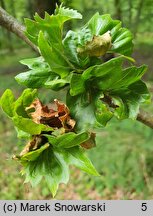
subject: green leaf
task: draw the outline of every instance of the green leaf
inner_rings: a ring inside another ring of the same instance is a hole
[[[17,112],[17,115],[20,115],[24,117],[28,117],[27,112],[26,114],[25,108],[31,104],[36,97],[37,95],[37,90],[35,89],[25,89],[19,98],[15,101],[15,98],[11,90],[10,91],[9,89],[5,91],[1,98],[1,104],[2,108],[7,115],[12,118]]]
[[[112,88],[115,89],[117,89],[125,87],[130,85],[136,82],[141,79],[142,75],[143,76],[147,69],[147,66],[145,65],[143,65],[139,67],[138,68],[134,66],[127,68],[122,71],[122,77],[121,75],[120,79],[116,80],[116,83],[115,81]]]
[[[28,68],[33,69],[39,69],[37,68],[41,69],[40,68],[44,69],[48,68],[49,70],[49,65],[45,62],[43,57],[41,55],[40,57],[25,59],[21,60],[20,63],[24,65],[28,66]]]
[[[133,36],[131,32],[127,29],[125,28],[121,28],[121,23],[118,24],[118,25],[113,28],[111,32],[112,36],[112,46],[111,51],[122,54],[127,56],[131,56],[131,54],[133,51],[133,44],[132,39],[133,41]]]
[[[77,147],[73,147],[69,149],[67,149],[67,152],[71,155],[69,159],[71,164],[75,165],[77,167],[87,173],[95,176],[100,176],[100,174],[98,173],[93,165],[89,159],[85,154],[82,148],[75,146]]]
[[[37,94],[37,90],[35,89],[25,89],[22,93],[20,97],[15,101],[14,106],[14,112],[18,115],[24,117],[29,118],[29,117],[26,111],[25,112],[25,108],[29,106],[33,101],[36,98]]]
[[[30,182],[32,186],[33,187],[37,186],[41,181],[43,177],[43,175],[41,173],[42,168],[42,164],[40,164],[38,160],[34,160],[36,161],[27,162],[23,161],[21,163],[23,166],[23,168],[21,172],[22,175],[26,175],[26,177],[24,183],[26,183]]]
[[[55,48],[54,48],[50,45],[49,44],[45,38],[43,32],[40,32],[39,34],[38,43],[41,53],[44,58],[48,63],[50,66],[51,70],[60,75],[61,77],[62,78],[68,75],[69,73],[70,67],[65,59],[64,55],[60,51]]]
[[[18,81],[17,82],[30,88],[39,88],[43,87],[52,89],[53,90],[58,90],[64,87],[70,82],[70,78],[69,76],[64,79],[60,79],[58,74],[51,72],[49,65],[46,63],[42,57],[37,57],[39,58],[28,59],[22,60],[21,63],[27,65],[31,70],[27,72],[21,73],[14,78]]]
[[[70,94],[73,96],[75,96],[84,92],[85,90],[85,81],[82,76],[81,74],[75,74],[75,72],[72,76],[70,84]]]
[[[65,17],[65,20],[76,19],[82,19],[82,16],[78,11],[71,9],[63,7],[62,8],[62,4],[61,6],[57,7],[55,11],[55,14]]]
[[[103,95],[98,95],[95,99],[95,116],[97,121],[104,126],[106,126],[107,122],[113,117],[113,113],[107,105],[103,103],[101,99],[103,98]]]
[[[140,95],[141,97],[141,103],[150,103],[151,101],[151,96],[147,87],[145,83],[141,80],[138,81],[130,85],[129,88],[131,91],[136,93]]]
[[[82,148],[76,147],[68,148],[64,150],[52,149],[51,146],[42,146],[36,153],[32,152],[27,154],[27,157],[25,154],[25,159],[20,160],[23,166],[22,174],[26,175],[26,179],[25,182],[29,182],[33,185],[31,186],[36,186],[42,179],[43,176],[53,196],[53,198],[56,194],[58,187],[60,183],[67,183],[69,179],[69,164],[73,164],[82,170],[92,175],[99,176],[98,172],[96,170],[91,162],[85,154]],[[30,157],[30,161],[26,161],[29,160]]]
[[[117,96],[112,96],[112,100],[114,105],[115,103],[116,107],[114,110],[114,116],[118,117],[116,118],[123,120],[121,119],[125,119],[129,117],[129,110],[128,105],[122,100],[123,99]]]
[[[20,73],[20,74],[15,77],[16,80],[19,84],[27,86],[29,88],[39,88],[47,86],[44,84],[49,80],[53,80],[59,77],[58,76],[58,75],[52,72],[46,68],[47,69],[43,69],[39,68],[41,69],[34,69],[27,72]]]
[[[49,135],[45,135],[48,139],[49,143],[53,145],[56,148],[70,148],[74,146],[79,145],[84,142],[88,140],[90,138],[90,134],[86,132],[81,133],[77,134],[74,133],[74,132],[70,132],[56,137]]]
[[[66,56],[67,55],[71,62],[79,66],[80,66],[80,62],[77,52],[77,39],[78,41],[77,35],[76,33],[72,31],[68,31],[64,39],[63,38],[63,43],[65,51]]]
[[[122,56],[118,57],[117,57],[110,60],[100,65],[95,65],[90,67],[83,72],[82,77],[86,80],[90,79],[90,78],[94,77],[98,78],[99,81],[99,78],[103,78],[105,75],[107,79],[107,76],[112,76],[112,78],[116,78],[118,72],[119,73],[121,70],[121,66],[123,62],[124,57]]]
[[[53,151],[51,147],[48,147],[48,148],[41,152],[41,153],[37,158],[37,159],[33,161],[29,161],[28,163],[22,163],[24,167],[22,173],[26,175],[26,179],[25,182],[29,182],[33,185],[31,186],[35,186],[41,181],[42,177],[44,177],[51,192],[53,196],[54,197],[57,191],[58,187],[60,183],[67,183],[69,178],[69,172],[67,160],[65,154],[57,151]]]
[[[49,147],[49,144],[47,143],[45,144],[38,149],[27,153],[25,154],[20,158],[18,158],[22,161],[34,161],[39,157],[41,153]]]
[[[46,37],[48,40],[52,45],[55,44],[57,45],[58,49],[62,47],[62,40],[63,24],[67,21],[73,19],[81,19],[82,17],[82,15],[75,10],[74,10],[60,6],[61,7],[56,8],[55,15],[51,15],[51,17],[49,14],[45,12],[45,16],[43,20],[37,13],[34,17],[35,21],[29,19],[25,19],[26,30],[26,34],[31,41],[37,45],[38,37],[38,33],[41,31],[45,33]]]
[[[28,37],[31,42],[37,45],[38,33],[39,35],[40,28],[38,24],[39,23],[37,23],[33,20],[26,18],[23,20],[25,21],[26,31],[25,33],[27,37]]]
[[[150,95],[146,86],[145,83],[144,84],[141,80],[136,83],[130,85],[129,88],[131,91],[127,94],[126,98],[126,102],[128,106],[129,110],[129,118],[133,119],[137,119],[136,118],[139,112],[139,108],[141,103],[151,102],[150,101]],[[123,100],[125,100],[124,98]]]
[[[42,124],[37,124],[30,119],[26,118],[21,117],[23,116],[17,116],[17,115],[12,118],[12,119],[15,126],[21,130],[32,135],[37,135],[41,133],[43,131],[52,131],[54,130],[50,127]]]
[[[3,94],[0,99],[0,105],[5,113],[10,117],[13,117],[14,114],[13,113],[15,99],[13,94],[11,90],[9,89],[7,89]]]
[[[23,131],[16,127],[15,128],[15,129],[17,133],[17,138],[22,139],[27,139],[31,138],[31,135],[28,133]]]
[[[79,67],[84,67],[88,64],[90,60],[88,56],[80,55],[78,54],[77,50],[78,46],[83,45],[89,41],[93,40],[92,39],[92,36],[90,32],[90,31],[85,29],[85,31],[82,30],[82,31],[75,32],[70,30],[71,31],[68,31],[64,39],[63,38],[63,42],[65,53],[71,62]]]
[[[113,91],[113,93],[112,97],[114,101],[114,98],[119,97],[117,100],[118,101],[117,103],[119,107],[116,110],[115,115],[120,119],[128,118],[135,119],[136,119],[139,109],[141,103],[146,103],[150,102],[150,95],[146,86],[147,85],[140,80],[128,86],[128,88],[116,90],[117,91]],[[120,97],[120,102],[119,100]]]
[[[83,93],[85,94],[74,96],[72,97],[68,92],[67,97],[67,104],[70,110],[71,116],[76,120],[76,124],[75,128],[77,132],[84,131],[95,128],[103,127],[103,123],[105,126],[105,122],[98,122],[98,117],[99,111],[102,112],[98,109],[96,111],[96,106],[97,94],[91,96],[89,92]],[[100,114],[101,115],[103,113],[100,113]],[[96,115],[97,112],[97,117]]]
[[[53,90],[57,91],[63,88],[70,83],[70,79],[71,75],[69,76],[68,76],[62,79],[56,78],[53,80],[51,80],[47,79],[49,80],[45,82],[44,86],[47,88],[49,88]]]

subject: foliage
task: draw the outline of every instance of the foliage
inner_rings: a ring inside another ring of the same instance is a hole
[[[84,152],[84,148],[92,148],[95,144],[95,135],[92,131],[97,128],[103,128],[107,123],[114,116],[120,119],[124,119],[129,118],[136,119],[139,109],[140,104],[149,101],[150,97],[146,85],[141,79],[147,68],[144,64],[140,68],[133,65],[134,60],[131,57],[133,45],[131,32],[127,29],[122,27],[120,21],[114,20],[108,15],[100,15],[97,13],[78,31],[69,31],[63,37],[63,26],[66,21],[74,19],[80,19],[83,17],[77,11],[60,6],[56,8],[55,15],[50,15],[46,13],[44,19],[40,18],[37,13],[33,20],[26,19],[26,34],[30,40],[38,46],[41,56],[36,58],[22,60],[21,63],[27,65],[30,70],[16,76],[16,79],[19,83],[28,87],[16,101],[11,90],[6,90],[2,96],[0,102],[1,106],[4,111],[12,120],[18,132],[18,137],[24,137],[29,141],[20,154],[13,157],[23,165],[23,169],[22,173],[26,175],[26,182],[30,181],[32,185],[37,185],[44,177],[54,197],[60,183],[67,183],[69,178],[69,165],[74,164],[82,170],[93,175],[99,175]],[[40,88],[43,87],[57,91],[66,88],[67,92],[67,106],[55,100],[56,110],[53,105],[50,107],[43,105],[37,97],[37,91],[33,88]],[[106,61],[106,56],[110,57],[113,53],[114,58]],[[125,68],[124,62],[128,63],[129,67]]]

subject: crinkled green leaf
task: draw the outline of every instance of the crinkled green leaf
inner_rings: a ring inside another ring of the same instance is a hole
[[[121,100],[123,99],[117,96],[112,96],[113,105],[114,104],[117,106],[115,110],[114,108],[114,114],[117,118],[123,120],[121,119],[125,119],[129,117],[129,109],[126,103],[123,102],[125,101]]]
[[[17,133],[17,137],[20,139],[27,139],[31,138],[31,135],[28,133],[23,131],[16,127],[15,128]]]
[[[32,160],[29,152],[27,156],[30,157],[30,161],[25,160],[20,160],[20,161],[24,167],[22,171],[22,174],[26,175],[26,179],[25,182],[29,182],[33,185],[31,186],[36,186],[42,179],[43,176],[53,196],[55,196],[59,185],[61,183],[67,183],[69,179],[69,164],[73,164],[79,168],[87,173],[92,175],[99,176],[98,172],[96,170],[91,162],[85,154],[82,148],[76,147],[68,148],[64,150],[62,150],[54,149],[50,146],[45,149],[44,148],[46,147],[40,147],[44,150],[38,153],[38,151]],[[32,153],[30,154],[34,154],[36,153]]]
[[[119,22],[111,31],[112,40],[112,44],[111,51],[116,53],[120,53],[124,55],[129,56],[132,54],[133,48],[133,44],[132,39],[133,41],[133,36],[131,32],[126,28],[122,28],[121,26],[121,22]]]
[[[150,104],[151,100],[151,96],[147,87],[145,83],[141,80],[138,81],[130,85],[129,88],[131,91],[136,93],[140,95],[141,97],[141,103],[145,103],[144,102],[148,103],[149,102]]]
[[[20,97],[15,101],[14,105],[14,109],[15,115],[17,112],[17,115],[24,117],[29,118],[29,117],[26,111],[25,112],[25,108],[29,106],[33,101],[36,98],[37,94],[37,90],[35,89],[25,89],[22,93]]]
[[[33,120],[28,118],[24,118],[21,116],[17,116],[17,115],[12,118],[12,119],[15,126],[21,130],[32,135],[36,135],[41,133],[43,131],[52,131],[54,130],[50,127],[42,124],[36,124],[36,123],[32,121]]]
[[[45,82],[44,85],[46,88],[49,88],[56,91],[61,90],[59,89],[63,88],[70,83],[70,77],[72,76],[68,76],[62,79],[58,78],[56,78],[52,80],[51,79]]]
[[[68,31],[64,39],[63,38],[63,43],[65,51],[65,53],[73,64],[77,65],[79,67],[83,67],[89,63],[90,61],[89,56],[83,56],[85,55],[80,56],[77,51],[77,49],[79,45],[83,45],[89,41],[93,40],[92,39],[92,35],[89,30],[84,29],[86,30],[84,32],[83,30],[81,31],[76,32],[69,30],[71,31]]]
[[[37,149],[33,151],[31,151],[25,154],[21,157],[18,158],[22,161],[34,161],[39,157],[41,153],[49,147],[49,144],[47,143],[45,144],[38,149]]]
[[[131,84],[136,82],[141,79],[142,75],[143,76],[147,69],[147,66],[145,65],[143,65],[139,67],[138,68],[134,66],[127,68],[122,71],[122,77],[121,75],[120,79],[116,80],[116,83],[115,81],[112,87],[113,89],[117,89],[125,87],[131,85]]]
[[[50,66],[51,70],[60,75],[62,78],[68,75],[69,73],[70,67],[67,62],[64,56],[61,51],[58,50],[50,45],[49,44],[45,38],[43,32],[40,32],[39,34],[38,43],[40,50],[41,53],[44,58],[48,63]]]
[[[47,13],[45,13],[45,17],[43,20],[37,13],[34,18],[36,20],[34,21],[29,19],[25,19],[26,29],[26,33],[30,40],[36,44],[37,45],[39,31],[43,31],[45,34],[47,39],[53,44],[55,44],[56,43],[58,47],[61,47],[62,37],[63,24],[67,21],[73,19],[81,19],[82,17],[82,15],[75,10],[74,10],[60,6],[61,7],[56,8],[55,15],[50,15]]]
[[[0,105],[5,113],[10,117],[13,117],[14,113],[13,115],[14,106],[15,98],[11,90],[9,89],[7,89],[3,94],[0,99]]]
[[[82,76],[83,75],[79,74],[74,73],[72,76],[70,84],[70,94],[73,96],[83,93],[85,90],[85,81]]]
[[[62,4],[60,7],[56,7],[55,14],[58,15],[65,17],[65,20],[74,19],[82,19],[82,15],[76,10],[71,9],[63,7],[62,8]]]
[[[44,69],[48,68],[49,70],[49,65],[45,62],[43,57],[41,55],[40,57],[25,59],[21,60],[20,63],[24,65],[28,66],[28,68],[33,69],[39,69],[37,68],[41,69],[40,68]]]
[[[25,89],[19,98],[15,101],[15,98],[11,90],[10,91],[9,89],[5,91],[1,98],[1,104],[2,108],[6,114],[12,118],[16,113],[24,117],[28,117],[27,112],[26,114],[25,108],[31,104],[36,97],[37,95],[37,90],[35,89]]]
[[[105,75],[107,79],[107,76],[112,76],[112,79],[116,77],[121,70],[121,66],[123,62],[124,57],[123,56],[119,56],[121,57],[114,58],[100,65],[98,65],[92,66],[87,69],[83,72],[82,77],[86,80],[90,79],[91,78],[97,77],[98,79],[99,81],[99,79],[104,77]]]
[[[136,119],[137,115],[139,111],[139,108],[141,103],[150,102],[150,95],[146,86],[145,83],[140,80],[136,83],[131,84],[129,87],[130,91],[125,98],[126,98],[126,102],[128,106],[129,110],[129,118],[134,119]],[[123,100],[125,100],[124,97]]]
[[[70,148],[74,146],[79,145],[84,142],[88,140],[90,138],[90,134],[87,132],[85,132],[77,134],[73,132],[68,132],[70,133],[66,133],[62,135],[56,137],[54,136],[49,135],[45,135],[48,139],[49,143],[53,145],[54,147],[59,148]]]
[[[116,109],[115,114],[119,119],[130,118],[135,120],[139,111],[140,104],[143,103],[150,102],[150,95],[146,86],[144,82],[140,80],[136,82],[128,86],[128,88],[118,90],[114,91],[112,97],[114,101],[116,100],[115,104],[116,103],[119,107]],[[118,96],[118,100],[117,98]]]
[[[97,100],[98,94],[90,95],[89,96],[89,92],[85,92],[87,93],[81,95],[75,96],[72,97],[70,94],[67,94],[67,104],[70,110],[71,114],[71,115],[76,121],[76,130],[79,131],[84,131],[95,128],[104,127],[102,126],[107,124],[106,123],[106,119],[108,120],[111,118],[109,110],[103,108],[103,112],[102,109],[102,107],[96,107]],[[102,115],[104,117],[103,120],[105,120],[105,121],[102,121]],[[88,96],[90,97],[92,98],[88,98]],[[108,112],[107,114],[104,112]],[[108,114],[109,112],[109,116]],[[101,115],[101,119],[100,117]],[[99,121],[100,119],[100,123]]]
[[[109,120],[113,117],[113,113],[110,109],[109,106],[108,106],[102,102],[101,98],[103,98],[103,95],[98,95],[100,96],[96,97],[95,102],[95,116],[98,122],[103,125],[105,126]]]
[[[27,86],[29,88],[39,88],[47,86],[44,84],[49,80],[53,80],[59,77],[58,76],[58,75],[52,72],[46,68],[42,69],[42,68],[38,69],[34,69],[26,72],[21,73],[15,77],[16,80],[19,84]]]
[[[64,87],[69,83],[70,83],[70,77],[67,77],[63,79],[60,79],[58,74],[51,72],[49,65],[46,63],[42,57],[37,57],[39,58],[26,59],[21,61],[21,63],[27,65],[31,70],[27,72],[21,73],[14,78],[18,81],[17,82],[30,88],[39,88],[43,87],[52,89],[53,90],[58,90]]]
[[[65,53],[68,57],[70,60],[70,61],[79,66],[80,66],[80,60],[77,53],[77,39],[78,41],[77,35],[76,33],[70,30],[71,31],[68,31],[63,41],[63,44],[65,49]]]
[[[22,163],[24,167],[22,173],[26,175],[26,179],[25,182],[29,182],[33,185],[31,186],[35,186],[41,181],[42,177],[44,177],[51,192],[54,197],[56,193],[59,185],[61,183],[67,183],[69,179],[69,174],[68,163],[64,153],[59,152],[57,151],[53,151],[51,147],[48,147],[48,148],[41,152],[41,153],[37,158],[37,159],[33,161],[29,161],[28,163]]]

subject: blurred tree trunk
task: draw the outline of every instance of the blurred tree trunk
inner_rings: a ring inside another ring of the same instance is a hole
[[[140,21],[142,9],[143,9],[144,1],[145,0],[140,0],[138,4],[137,13],[135,18],[134,27],[134,31],[133,31],[135,38],[138,31]]]
[[[129,12],[129,25],[128,25],[131,30],[132,28],[132,0],[128,0]]]
[[[49,13],[49,14],[53,14],[56,7],[56,4],[58,4],[59,6],[60,2],[59,0],[34,0],[35,3],[34,4],[35,11],[43,18],[45,13],[45,11]]]
[[[115,10],[116,10],[115,17],[117,19],[122,21],[122,17],[121,4],[120,0],[114,0]]]
[[[35,12],[34,9],[34,1],[32,0],[28,0],[27,3],[27,7],[26,5],[29,15],[30,18],[33,18]]]
[[[14,51],[14,49],[12,45],[12,40],[11,33],[8,31],[5,32],[4,30],[4,38],[6,34],[7,39],[7,43],[9,51],[12,52]],[[0,0],[1,6],[5,11],[6,9],[6,8],[4,0]]]

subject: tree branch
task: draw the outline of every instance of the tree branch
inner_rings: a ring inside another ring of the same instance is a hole
[[[25,27],[18,22],[15,18],[8,14],[5,10],[0,7],[0,25],[7,29],[7,30],[12,32],[17,35],[17,36],[28,44],[32,49],[38,53],[39,53],[38,48],[26,37],[24,33],[25,29]],[[148,113],[142,110],[141,109],[137,117],[137,120],[141,122],[147,126],[153,129],[153,115],[151,115]]]
[[[153,115],[151,115],[148,113],[142,110],[141,109],[137,117],[137,120],[146,125],[152,129],[153,129]]]
[[[15,18],[8,14],[5,10],[0,7],[0,25],[5,28],[9,31],[14,33],[15,34],[21,39],[27,43],[32,49],[38,53],[39,53],[38,48],[26,37],[24,33],[25,29],[25,27],[18,22]]]

